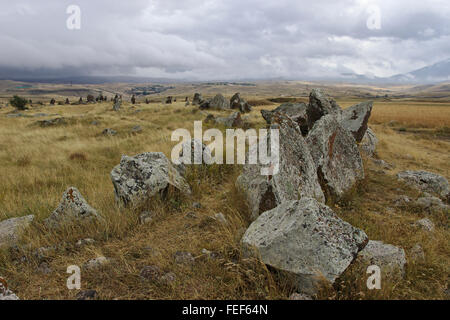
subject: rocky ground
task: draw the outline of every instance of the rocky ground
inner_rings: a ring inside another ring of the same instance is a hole
[[[84,105],[37,106],[17,113],[10,107],[0,108],[0,160],[2,176],[0,214],[0,296],[6,299],[221,299],[448,299],[449,249],[449,207],[450,145],[448,138],[450,107],[440,104],[418,111],[416,103],[399,102],[399,109],[416,115],[400,113],[366,102],[341,100],[335,101],[320,90],[313,90],[307,100],[286,105],[264,103],[253,107],[241,96],[197,96],[188,100],[171,97],[168,104],[154,103],[103,102]],[[181,127],[192,131],[194,121],[203,120],[204,128],[262,128],[269,126],[280,129],[280,173],[271,177],[260,177],[258,166],[217,165],[175,166],[168,160],[175,142],[169,141],[172,131]],[[67,290],[67,267],[72,265],[81,267],[82,290]],[[367,267],[372,265],[381,267],[381,290],[367,289]],[[250,96],[248,101],[262,101]]]

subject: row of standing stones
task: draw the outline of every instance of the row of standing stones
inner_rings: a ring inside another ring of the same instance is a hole
[[[274,110],[261,112],[269,128],[279,129],[279,172],[272,176],[261,176],[260,165],[245,165],[235,184],[247,200],[252,221],[241,240],[244,255],[257,257],[270,267],[294,277],[294,285],[298,294],[293,297],[313,297],[317,292],[320,279],[333,283],[349,266],[358,257],[369,265],[378,265],[385,277],[402,277],[406,261],[405,250],[379,241],[369,240],[365,232],[340,219],[325,203],[330,200],[339,200],[365,176],[361,152],[373,158],[378,140],[368,124],[373,102],[364,102],[342,110],[335,101],[319,89],[311,91],[309,103],[284,104]],[[166,199],[175,191],[187,196],[191,195],[191,189],[185,178],[185,165],[173,165],[162,152],[148,152],[131,157],[125,155],[111,173],[116,198],[120,206],[139,206],[156,195]],[[44,222],[49,228],[58,228],[67,223],[78,223],[85,221],[100,223],[104,220],[98,212],[90,206],[75,187],[70,187],[64,194],[59,205]],[[423,191],[437,196],[441,208],[448,209],[441,199],[448,203],[450,196],[449,182],[443,177],[433,173],[421,171],[406,171],[398,173],[398,178],[411,184]],[[21,232],[33,222],[34,215],[0,221],[0,246],[12,247],[17,244]],[[5,280],[0,277],[0,299],[19,299],[8,287]],[[204,157],[211,156],[209,148],[198,141],[193,140],[188,144],[194,157],[195,144],[200,144]],[[87,263],[86,268],[109,262],[107,258],[100,257]],[[151,220],[151,214],[147,212],[141,217],[141,221]],[[431,230],[431,225],[425,220],[420,225]],[[223,215],[216,216],[217,221],[227,221]],[[172,279],[175,275],[169,274],[162,277]],[[181,254],[193,256],[179,251],[176,260]],[[193,101],[202,99],[197,94]],[[239,97],[241,105],[247,103]]]

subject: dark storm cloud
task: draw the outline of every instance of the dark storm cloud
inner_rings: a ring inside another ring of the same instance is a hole
[[[448,21],[450,6],[447,1],[352,1],[348,0],[340,1],[258,0],[226,0],[221,1],[179,0],[96,1],[26,0],[7,1],[0,0],[0,77],[95,75],[130,75],[195,79],[283,78],[318,78],[350,73],[385,76],[408,71],[448,58],[450,34]],[[81,30],[72,31],[66,28],[66,8],[73,4],[81,7]],[[368,28],[367,22],[374,9],[380,10],[381,29]]]

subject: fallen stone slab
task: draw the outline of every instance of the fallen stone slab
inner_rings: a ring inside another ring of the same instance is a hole
[[[305,197],[300,200],[284,202],[277,207],[260,215],[257,220],[252,223],[242,238],[242,244],[246,255],[258,255],[264,263],[278,270],[294,276],[296,280],[295,286],[299,292],[307,294],[316,294],[320,276],[332,283],[344,272],[354,259],[359,251],[364,248],[368,240],[367,235],[361,230],[340,219],[330,208],[314,199]]]

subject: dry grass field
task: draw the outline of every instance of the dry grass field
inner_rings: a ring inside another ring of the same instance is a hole
[[[192,106],[186,107],[180,100],[172,105],[157,103],[132,105],[125,103],[119,112],[112,111],[112,102],[78,106],[36,106],[23,113],[25,117],[6,117],[14,110],[10,107],[0,109],[0,219],[35,214],[36,220],[23,236],[17,250],[0,251],[0,273],[21,299],[74,299],[77,293],[66,288],[67,270],[68,265],[82,265],[90,259],[100,256],[111,258],[111,263],[96,271],[82,271],[82,289],[96,289],[101,299],[287,299],[292,292],[289,280],[271,272],[260,261],[242,258],[239,239],[250,222],[244,200],[234,187],[235,180],[241,170],[239,166],[214,166],[189,172],[188,177],[193,190],[192,198],[175,199],[165,203],[156,200],[149,202],[146,208],[157,213],[157,217],[151,224],[139,224],[139,211],[117,208],[109,173],[120,162],[121,156],[160,151],[169,156],[172,148],[171,133],[178,128],[193,129],[194,120],[204,120],[206,114]],[[438,173],[450,180],[450,101],[376,100],[370,124],[380,141],[376,156],[394,165],[393,169],[380,170],[371,160],[365,158],[366,178],[354,193],[341,203],[331,204],[340,217],[365,231],[370,238],[403,247],[408,257],[413,246],[419,242],[425,251],[425,260],[418,263],[408,263],[405,278],[397,282],[385,282],[381,291],[370,291],[365,287],[366,275],[356,264],[345,273],[334,288],[322,288],[319,299],[449,299],[444,290],[448,287],[450,271],[450,235],[448,214],[430,216],[413,208],[394,208],[393,201],[399,195],[419,196],[418,191],[397,181],[395,173],[407,169],[423,169]],[[71,186],[77,187],[89,203],[101,213],[107,223],[99,225],[71,226],[57,232],[45,228],[42,222],[57,206],[64,191]],[[145,282],[139,276],[140,269],[148,265],[156,265],[166,272],[174,272],[177,280],[168,284]],[[38,113],[57,114],[66,119],[67,124],[41,128],[36,122],[50,117],[32,117]],[[249,120],[258,127],[264,124],[259,110],[275,108],[279,103],[268,102],[263,106],[254,107]],[[40,259],[33,253],[40,247],[54,247],[46,253],[46,260],[51,271],[48,275],[39,272]],[[195,265],[178,265],[173,258],[176,251],[189,251],[196,257]],[[431,235],[413,226],[413,222],[427,216],[436,224],[436,231]],[[362,99],[337,98],[339,104],[345,108]],[[226,216],[228,224],[224,225],[210,217],[219,212]],[[92,238],[96,243],[81,246],[74,245],[79,239]],[[101,135],[105,128],[115,129],[119,133],[112,137]],[[218,254],[214,260],[201,252],[203,248]],[[138,124],[144,130],[140,133],[132,133],[131,129]],[[260,96],[252,95],[247,100],[262,100]],[[193,208],[194,201],[202,204],[201,208]]]

